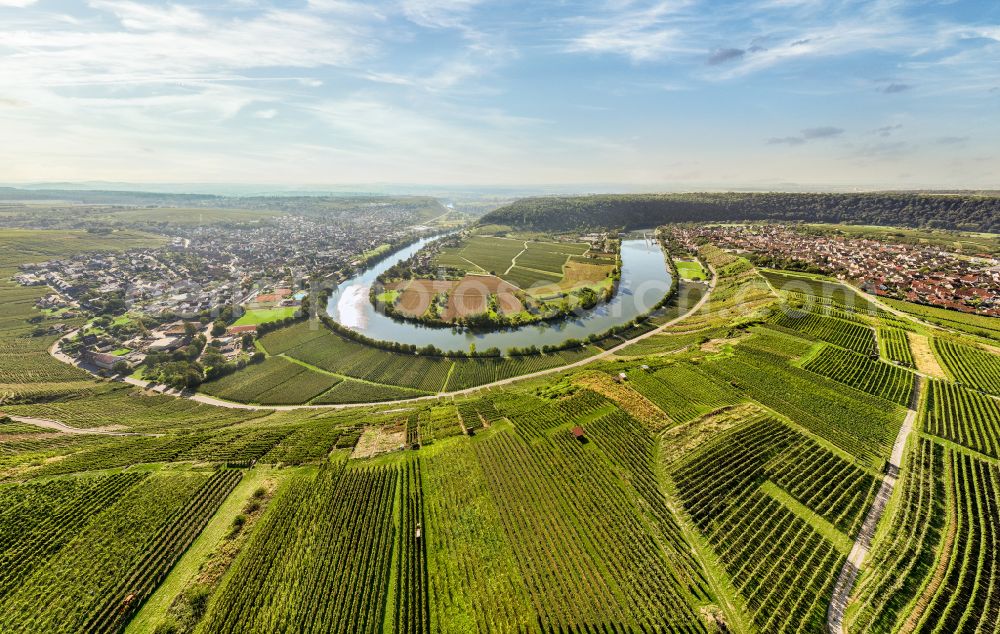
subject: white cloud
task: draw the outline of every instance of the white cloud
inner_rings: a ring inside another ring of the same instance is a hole
[[[157,31],[172,29],[205,30],[210,24],[201,13],[185,6],[173,4],[161,7],[124,0],[92,0],[89,4],[92,8],[113,13],[127,29]]]
[[[421,26],[429,28],[464,28],[471,10],[480,4],[483,0],[401,0],[400,5],[405,16],[411,21]]]
[[[23,8],[27,7],[34,4],[38,0],[0,0],[0,7]]]
[[[627,2],[625,9],[602,18],[584,18],[579,21],[587,26],[586,32],[571,41],[566,50],[570,52],[607,53],[623,55],[637,62],[660,59],[669,54],[690,50],[690,44],[685,43],[684,30],[681,24],[680,12],[692,2],[683,0],[671,2],[659,2],[643,8],[636,8]]]
[[[267,120],[275,118],[279,112],[275,109],[265,109],[254,112],[253,116],[256,118]]]

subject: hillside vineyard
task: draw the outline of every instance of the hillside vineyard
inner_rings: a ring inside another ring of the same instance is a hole
[[[1000,269],[996,198],[922,195],[696,195],[527,199],[476,218],[421,197],[317,199],[192,198],[182,207],[163,194],[154,213],[121,192],[78,209],[37,201],[0,216],[0,571],[0,631],[7,633],[535,632],[544,634],[884,632],[1000,633]],[[376,310],[402,327],[432,329],[449,346],[381,339],[349,316]],[[628,248],[652,251],[661,285],[645,293],[630,263]],[[821,257],[789,257],[786,243],[813,240]],[[833,219],[909,227],[822,224]],[[617,304],[642,298],[643,306],[616,314]],[[577,338],[567,334],[594,320],[601,324]],[[260,245],[287,245],[274,254]]]

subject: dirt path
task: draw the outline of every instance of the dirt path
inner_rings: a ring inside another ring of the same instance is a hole
[[[718,274],[710,267],[712,276],[705,294],[688,311],[648,332],[587,358],[571,363],[470,388],[405,399],[375,403],[358,403],[327,405],[302,405],[262,406],[226,401],[203,394],[186,391],[179,392],[164,385],[159,385],[125,376],[121,381],[152,391],[184,398],[210,405],[234,409],[276,411],[286,411],[302,409],[319,409],[334,410],[351,409],[384,405],[415,403],[436,400],[440,398],[467,395],[488,389],[578,368],[596,361],[608,359],[627,346],[658,334],[695,313],[707,302],[715,288]],[[66,355],[52,356],[75,365]]]
[[[525,253],[528,248],[528,242],[527,239],[524,243],[524,248],[516,255],[512,258],[511,263],[507,270],[504,271],[503,275],[509,274],[512,269],[516,264],[517,258],[524,253]]]
[[[909,409],[894,443],[887,471],[877,494],[867,514],[849,555],[840,572],[835,584],[827,616],[828,631],[832,634],[840,634],[844,633],[843,620],[853,586],[868,553],[877,527],[896,484],[907,441],[916,420],[918,406],[924,383],[922,377],[916,377]]]
[[[159,437],[164,434],[147,434],[132,432],[115,431],[99,428],[81,428],[70,426],[54,420],[29,417],[15,416],[8,416],[14,421],[54,430],[65,433],[87,435],[128,436],[148,436]]]

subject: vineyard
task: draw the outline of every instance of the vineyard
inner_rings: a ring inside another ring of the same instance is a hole
[[[374,349],[307,322],[268,332],[260,341],[267,358],[201,387],[220,398],[263,405],[257,410],[217,407],[90,376],[49,356],[52,336],[30,337],[39,289],[14,286],[9,252],[0,254],[0,452],[0,632],[126,632],[133,634],[272,632],[521,632],[545,634],[616,634],[829,631],[834,586],[857,540],[872,537],[845,606],[845,632],[998,632],[1000,625],[1000,356],[987,342],[998,328],[984,318],[906,304],[904,311],[947,326],[949,333],[887,313],[847,287],[815,277],[757,270],[739,256],[705,245],[697,253],[718,275],[715,289],[697,314],[585,366],[459,395],[437,395],[574,363],[681,314],[680,306],[667,304],[647,323],[585,346],[543,355],[462,359]],[[554,273],[575,246],[557,252],[532,242],[516,263]],[[484,267],[525,250],[522,240],[495,254],[480,240],[473,256]],[[69,246],[34,237],[29,252],[59,254]],[[359,404],[351,408],[270,409],[282,404]],[[791,311],[770,313],[780,301],[767,282],[779,288]],[[76,434],[32,417],[94,432]],[[698,299],[707,286],[684,282]]]
[[[926,432],[952,441],[991,457],[1000,459],[1000,402],[994,399],[963,388],[947,382],[934,380],[928,382],[929,388],[924,414],[923,427]]]
[[[947,372],[957,381],[968,387],[995,395],[1000,395],[1000,355],[988,352],[980,348],[959,343],[943,337],[933,337],[932,342],[935,353]]]
[[[893,365],[841,349],[830,346],[824,346],[815,357],[802,366],[806,369],[844,384],[903,406],[909,403],[913,389],[914,375],[910,372]]]
[[[20,405],[5,406],[4,411],[10,414],[57,420],[75,427],[88,428],[121,426],[129,431],[160,432],[178,428],[186,432],[208,430],[266,416],[268,412],[243,411],[209,406],[190,400],[161,395],[148,394],[131,387],[104,383],[99,391],[77,395],[63,400]]]
[[[742,342],[743,347],[751,348],[789,359],[797,359],[809,353],[814,347],[815,343],[796,334],[792,334],[772,328],[768,324],[751,328],[753,336]]]
[[[725,405],[732,405],[742,400],[741,395],[729,385],[722,382],[718,382],[698,371],[697,367],[682,362],[651,372],[638,369],[628,373],[628,381],[633,388],[648,398],[667,414],[674,422],[685,422]]]
[[[877,331],[877,336],[879,344],[880,355],[887,360],[897,363],[907,367],[914,367],[914,361],[906,332],[897,328],[881,327]]]
[[[307,322],[269,333],[263,337],[261,343],[271,355],[283,354],[330,372],[374,383],[378,383],[430,392],[441,391],[452,363],[450,359],[420,356],[387,351],[357,343],[330,331],[323,326]]]
[[[434,392],[460,390],[571,363],[598,353],[600,348],[589,346],[547,354],[490,358],[453,358],[407,354],[388,351],[351,341],[320,326],[316,328],[312,323],[304,323],[267,333],[260,342],[271,355],[282,355],[330,373],[322,374],[301,366],[298,370],[288,367],[281,356],[272,356],[261,366],[253,366],[203,386],[202,391],[231,400],[269,404],[286,404],[312,402],[319,404],[374,402],[399,399]],[[292,390],[284,389],[300,382],[305,384]],[[333,374],[358,380],[342,380]]]
[[[988,632],[1000,629],[1000,612],[995,596],[1000,563],[997,546],[1000,535],[1000,513],[997,496],[991,493],[1000,490],[1000,472],[996,464],[977,459],[960,452],[948,451],[945,457],[949,479],[946,496],[949,506],[948,532],[943,545],[943,557],[906,622],[915,622],[919,631],[936,632]]]
[[[393,507],[399,473],[395,467],[346,468],[342,463],[325,465],[315,476],[298,478],[272,502],[272,509],[247,545],[201,623],[199,631],[216,633],[239,632],[249,629],[269,629],[281,621],[297,632],[380,632],[387,599],[386,587],[390,574],[394,534]]]
[[[62,539],[63,545],[50,551],[40,547],[35,556],[44,558],[0,601],[0,629],[7,631],[101,630],[114,628],[114,622],[106,619],[128,609],[132,602],[145,595],[183,550],[185,540],[198,531],[201,522],[212,514],[219,501],[218,489],[205,472],[174,471],[153,474],[136,483],[122,478],[113,484],[127,487],[117,493],[111,503],[72,533],[61,535],[64,527],[52,528],[49,534],[56,547]]]
[[[858,528],[862,513],[875,493],[875,478],[777,420],[759,415],[709,443],[697,453],[672,468],[671,473],[687,514],[712,546],[758,628],[763,632],[806,631],[825,631],[825,614],[835,575],[846,554],[837,547],[844,539],[838,535],[852,535]],[[794,500],[793,504],[784,501],[786,495]]]
[[[228,400],[266,404],[282,404],[307,402],[340,382],[338,377],[320,373],[279,357],[269,357],[260,363],[251,365],[242,371],[228,375],[220,379],[203,384],[200,389],[205,393]]]
[[[875,631],[880,632],[892,631],[906,615],[907,607],[933,568],[934,552],[942,538],[946,514],[944,449],[928,440],[922,438],[910,456],[902,486],[900,506],[888,532],[875,545],[868,571],[858,582],[853,595],[861,606],[848,630],[855,632]]]
[[[980,315],[973,315],[946,309],[891,299],[884,299],[886,303],[896,309],[913,315],[925,321],[939,325],[949,329],[981,337],[994,341],[1000,341],[1000,324],[996,318]]]
[[[869,327],[853,322],[812,312],[790,309],[780,310],[772,322],[775,326],[802,333],[810,337],[828,342],[855,352],[866,354],[877,353],[878,348],[873,330]]]
[[[808,310],[818,312],[835,312],[840,317],[865,323],[864,317],[876,317],[883,321],[898,322],[897,317],[863,297],[854,289],[841,283],[813,276],[770,270],[766,270],[761,273],[776,288],[788,294],[791,300],[806,305]]]
[[[530,446],[510,434],[500,433],[474,446],[494,500],[541,619],[556,629],[593,627],[603,624],[628,630],[640,627],[657,631],[691,631],[701,624],[689,603],[685,578],[670,566],[648,525],[637,516],[627,493],[608,468],[588,458],[585,448],[568,434],[556,435],[548,442]]]
[[[845,388],[840,384],[805,370],[790,366],[782,359],[761,351],[743,351],[738,348],[732,357],[703,364],[699,369],[741,391],[755,400],[787,416],[795,422],[877,469],[881,468],[882,462],[889,452],[902,420],[902,409],[891,406],[883,399]]]

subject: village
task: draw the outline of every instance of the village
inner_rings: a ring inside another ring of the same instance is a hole
[[[149,354],[178,355],[194,343],[200,346],[196,361],[208,352],[219,353],[228,361],[253,354],[252,337],[261,322],[276,322],[296,317],[309,290],[335,286],[377,256],[433,230],[429,227],[390,222],[393,217],[359,213],[351,219],[287,214],[263,223],[188,226],[171,224],[165,246],[116,252],[87,252],[69,257],[21,265],[13,280],[24,286],[47,286],[49,290],[36,304],[43,312],[35,326],[35,335],[67,334],[71,329],[63,320],[90,317],[89,323],[64,342],[63,352],[103,372],[122,372],[140,365]]]
[[[783,261],[804,263],[819,271],[856,284],[875,295],[988,316],[1000,316],[1000,260],[986,255],[960,255],[942,250],[938,247],[803,233],[790,226],[772,224],[752,225],[717,225],[675,229],[675,235],[690,246],[707,239],[724,248],[740,253],[764,258],[775,265]]]

